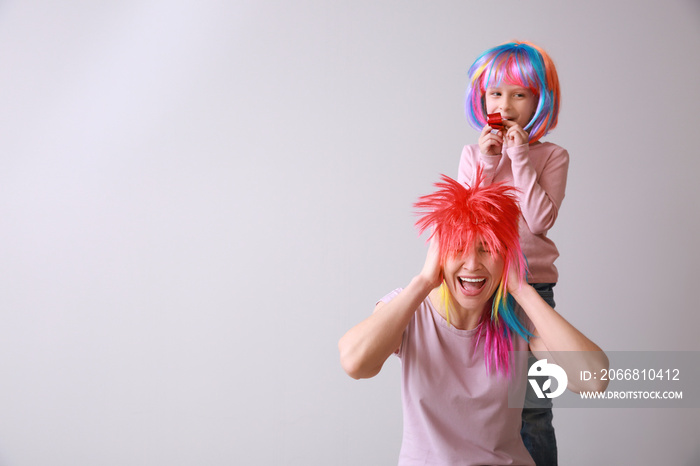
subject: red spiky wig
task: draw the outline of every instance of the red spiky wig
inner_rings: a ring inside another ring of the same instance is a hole
[[[461,252],[469,252],[480,240],[491,254],[501,256],[504,260],[504,272],[493,300],[493,305],[490,313],[486,310],[481,322],[481,335],[485,336],[485,358],[487,367],[508,372],[508,352],[511,348],[510,331],[515,331],[527,340],[530,334],[522,325],[514,312],[514,301],[508,295],[506,285],[511,267],[523,281],[527,268],[520,246],[518,229],[520,214],[515,188],[499,182],[482,187],[484,179],[483,169],[479,166],[473,187],[466,186],[443,174],[442,181],[435,184],[438,189],[434,193],[420,197],[415,206],[420,217],[416,224],[421,234],[431,228],[430,238],[435,237],[438,241],[440,261],[443,266],[446,259]],[[449,301],[446,299],[446,309],[449,324]],[[447,288],[443,283],[443,292],[449,295]]]

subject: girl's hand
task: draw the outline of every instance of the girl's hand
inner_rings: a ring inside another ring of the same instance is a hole
[[[436,237],[431,239],[425,263],[420,274],[421,277],[434,288],[440,285],[442,281],[442,268],[440,263],[438,242]]]
[[[502,131],[497,131],[488,125],[486,125],[481,132],[478,142],[481,153],[485,155],[497,155],[501,154],[503,140]]]
[[[507,147],[513,147],[530,143],[529,142],[529,134],[517,123],[513,121],[507,120],[502,121],[507,128],[505,136]]]

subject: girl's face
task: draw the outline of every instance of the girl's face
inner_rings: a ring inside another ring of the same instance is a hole
[[[444,278],[456,306],[462,310],[471,313],[481,313],[497,289],[504,271],[504,259],[498,254],[492,255],[480,241],[470,251],[447,258],[443,267]]]
[[[528,88],[524,88],[517,85],[509,84],[502,82],[494,87],[487,88],[484,96],[487,113],[500,113],[503,119],[507,119],[516,123],[523,128],[529,123],[533,116],[537,107],[538,99]]]

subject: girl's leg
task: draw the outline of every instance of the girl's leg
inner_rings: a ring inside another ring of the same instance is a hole
[[[521,436],[525,445],[537,466],[558,466],[556,439],[553,424],[552,402],[550,398],[538,399],[532,389],[528,384],[524,410],[522,414],[522,421]],[[553,308],[555,307],[553,288],[555,284],[531,284],[544,300]],[[529,365],[533,364],[537,359],[530,355]]]

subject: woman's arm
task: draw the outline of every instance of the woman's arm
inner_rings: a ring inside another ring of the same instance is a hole
[[[585,382],[580,381],[579,375],[581,370],[589,370],[593,373],[609,366],[608,358],[600,348],[572,325],[544,301],[533,287],[525,283],[520,286],[509,284],[509,291],[525,312],[535,328],[534,335],[530,340],[530,349],[538,359],[551,359],[565,370],[569,378],[569,389],[576,392],[585,391],[604,391],[607,386],[607,381],[593,380]]]
[[[409,285],[405,288],[393,299],[387,303],[378,303],[372,315],[348,331],[339,341],[340,358],[343,369],[354,379],[370,378],[378,374],[387,358],[400,347],[403,333],[408,324],[416,311],[432,290],[441,284],[441,270],[438,257],[436,241],[432,241],[428,253],[425,264],[421,273],[412,279]]]

